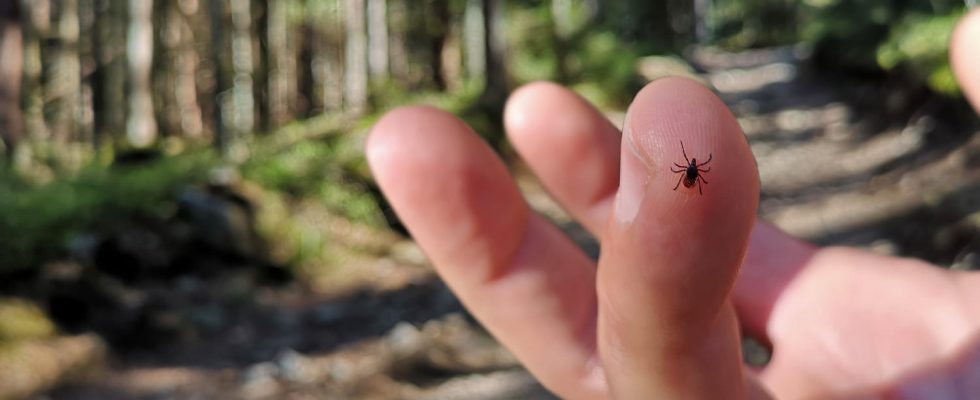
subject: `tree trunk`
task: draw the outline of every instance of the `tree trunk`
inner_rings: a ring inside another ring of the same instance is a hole
[[[211,41],[210,45],[212,66],[214,77],[213,100],[213,125],[214,145],[223,153],[227,152],[230,140],[228,131],[225,121],[228,111],[226,107],[225,95],[230,85],[227,78],[225,59],[224,26],[225,13],[224,0],[211,0],[209,13],[211,22]]]
[[[371,78],[377,81],[382,81],[387,80],[388,76],[389,59],[387,13],[387,7],[386,0],[368,0],[367,6],[368,20],[369,54],[369,67]]]
[[[440,58],[442,75],[446,90],[450,92],[456,91],[462,86],[463,82],[462,42],[461,25],[457,18],[451,17],[447,21],[447,26],[441,53]]]
[[[555,34],[560,40],[567,40],[572,33],[575,27],[575,21],[573,20],[572,5],[572,0],[551,0],[551,11]]]
[[[312,81],[312,92],[314,108],[321,112],[336,112],[343,110],[345,93],[344,58],[345,53],[344,42],[346,28],[343,23],[343,10],[338,0],[325,1],[319,0],[310,0],[308,4],[308,18],[306,22],[311,33],[307,35],[310,55],[310,77]]]
[[[366,110],[368,97],[367,62],[367,42],[365,26],[365,7],[364,0],[345,0],[344,15],[347,22],[345,82],[345,104],[348,111],[355,115],[363,114]]]
[[[426,19],[431,18],[432,20],[426,24],[429,28],[427,32],[429,36],[429,64],[432,72],[431,75],[437,88],[442,91],[447,90],[447,81],[442,58],[444,48],[448,38],[450,18],[447,0],[433,0],[431,3],[431,8],[426,14]]]
[[[710,0],[693,0],[693,10],[695,25],[695,39],[698,44],[706,44],[709,39],[711,18],[710,9]]]
[[[126,75],[125,41],[126,35],[125,25],[126,17],[124,0],[109,0],[97,7],[95,14],[93,51],[96,62],[96,68],[91,78],[95,116],[94,114],[95,147],[100,147],[105,139],[110,141],[125,131],[126,102],[125,79],[120,79]]]
[[[53,56],[53,62],[49,63],[47,73],[48,77],[45,89],[45,97],[49,103],[46,107],[50,109],[50,127],[55,143],[64,144],[75,139],[77,126],[77,111],[79,100],[81,74],[78,49],[79,35],[78,0],[63,0],[55,9],[57,13],[57,34],[60,44]]]
[[[556,80],[561,83],[566,84],[570,82],[570,76],[568,64],[569,40],[573,33],[576,27],[573,17],[571,0],[551,0],[552,37],[553,47],[555,52],[556,64]]]
[[[502,104],[506,97],[509,85],[509,78],[506,66],[506,46],[504,12],[503,8],[506,3],[502,0],[483,0],[484,10],[484,23],[486,44],[485,49],[486,73],[486,83],[483,95],[483,101],[492,104]]]
[[[0,2],[0,52],[3,56],[0,60],[0,140],[2,140],[5,156],[5,161],[11,161],[23,130],[21,118],[20,97],[21,93],[20,88],[23,71],[23,39],[20,20],[20,4],[15,1]]]
[[[201,108],[198,102],[198,94],[196,78],[199,62],[195,45],[193,25],[191,21],[198,12],[198,3],[194,1],[179,1],[173,13],[177,43],[175,50],[176,56],[173,61],[175,73],[175,81],[173,86],[175,102],[180,118],[181,132],[189,138],[199,140],[203,138],[203,118]]]
[[[482,0],[468,0],[466,6],[464,17],[463,32],[465,47],[465,62],[468,79],[485,79],[486,55],[486,44]]]
[[[50,34],[50,3],[46,0],[21,0],[23,35],[23,54],[24,62],[23,66],[22,95],[26,141],[32,144],[47,140],[50,136],[44,116],[44,95],[41,77],[43,70],[41,54],[41,39]],[[33,155],[29,144],[18,149],[17,164],[23,166],[32,162]]]
[[[95,22],[95,16],[96,0],[79,0],[78,14],[79,22],[79,30],[78,51],[80,67],[80,88],[78,98],[77,127],[79,139],[84,142],[84,148],[91,154],[91,150],[95,149],[94,118],[93,79],[92,79],[96,63],[93,52],[94,36],[90,34],[93,30]]]
[[[290,117],[290,102],[294,96],[295,64],[291,56],[292,52],[291,43],[288,39],[287,2],[279,0],[271,0],[267,3],[266,16],[266,42],[267,94],[268,124],[270,128],[276,128],[287,122]]]
[[[152,0],[129,0],[129,12],[130,18],[127,36],[127,55],[129,71],[129,99],[130,107],[126,125],[127,138],[130,144],[136,147],[143,147],[151,145],[156,139],[157,129],[151,92],[151,71],[153,55]]]
[[[233,31],[232,36],[232,60],[234,74],[232,92],[232,121],[236,139],[242,138],[250,134],[254,128],[254,116],[255,112],[252,75],[254,70],[253,59],[251,29],[251,13],[249,0],[231,0],[231,10]]]
[[[408,13],[405,2],[407,0],[391,0],[391,4],[389,8],[390,14],[389,18],[391,24],[389,49],[390,55],[390,69],[393,78],[404,86],[409,82],[409,61],[407,44],[408,18]]]

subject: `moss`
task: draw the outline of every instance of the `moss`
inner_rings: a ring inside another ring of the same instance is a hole
[[[0,299],[0,343],[8,344],[23,340],[49,337],[55,334],[55,326],[45,315],[43,311],[33,303],[17,299]]]
[[[176,189],[187,184],[202,181],[208,167],[213,164],[213,158],[201,152],[166,158],[145,165],[109,168],[93,165],[82,170],[77,176],[56,180],[43,184],[33,184],[10,172],[0,173],[0,252],[4,257],[0,264],[0,272],[8,272],[34,266],[61,255],[72,238],[97,224],[111,224],[135,213],[158,213],[164,211]]]

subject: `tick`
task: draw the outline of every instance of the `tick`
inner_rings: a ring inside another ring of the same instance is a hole
[[[701,183],[708,184],[709,182],[705,180],[703,174],[710,171],[710,167],[702,169],[702,167],[711,162],[712,158],[711,152],[707,161],[699,164],[695,158],[688,158],[682,140],[681,143],[682,151],[686,165],[675,163],[673,164],[680,169],[671,168],[672,172],[682,174],[673,190],[676,190],[682,182],[686,188],[690,188],[697,182],[699,193],[703,195]]]

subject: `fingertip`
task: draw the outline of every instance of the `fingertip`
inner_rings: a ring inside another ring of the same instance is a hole
[[[386,113],[372,128],[366,143],[366,155],[369,165],[375,170],[383,170],[383,167],[399,154],[408,154],[416,150],[424,150],[424,148],[416,148],[428,144],[436,139],[430,136],[451,133],[463,124],[450,114],[436,108],[428,106],[403,106]]]
[[[548,189],[565,208],[593,233],[600,234],[608,215],[608,204],[618,184],[620,134],[614,125],[590,103],[573,91],[552,82],[539,81],[525,85],[513,93],[506,106],[504,118],[507,134],[517,151],[534,171]]]
[[[594,133],[612,126],[591,104],[575,92],[556,83],[545,81],[536,81],[523,86],[514,92],[509,98],[505,107],[504,120],[508,136],[514,141],[531,146],[548,145],[557,140],[566,140],[578,144],[596,145],[603,141],[604,137]],[[586,150],[596,151],[594,147]]]
[[[529,125],[533,123],[531,118],[534,114],[533,111],[542,99],[557,93],[560,97],[564,89],[560,85],[547,81],[536,81],[524,85],[513,92],[507,100],[504,110],[504,121],[508,134],[526,132]]]
[[[747,141],[736,119],[723,102],[709,89],[697,81],[681,77],[662,78],[649,84],[638,93],[629,110],[625,132],[624,159],[630,148],[646,170],[645,201],[658,205],[647,209],[658,214],[663,223],[687,225],[694,223],[713,226],[716,231],[728,227],[730,222],[738,222],[727,234],[739,233],[738,240],[747,239],[758,203],[760,182],[755,160]],[[683,173],[674,172],[678,165],[686,166],[693,158],[700,163],[710,160],[705,166],[709,171],[702,174],[706,183],[689,187],[675,185],[684,181]]]
[[[952,68],[965,95],[971,102],[976,110],[980,111],[980,57],[977,57],[977,49],[980,49],[980,7],[966,14],[957,25],[951,39],[950,48],[950,56]]]

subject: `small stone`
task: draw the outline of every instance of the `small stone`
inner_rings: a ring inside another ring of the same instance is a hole
[[[423,336],[419,330],[415,326],[410,323],[404,321],[397,324],[386,337],[386,343],[394,354],[401,356],[408,356],[417,352],[422,348]]]
[[[270,362],[263,362],[252,366],[245,371],[242,377],[243,383],[240,390],[243,398],[252,399],[268,397],[273,395],[278,389],[278,383],[275,378],[279,371],[278,367],[274,364]]]
[[[280,376],[284,379],[295,382],[305,382],[310,381],[311,375],[308,358],[291,349],[286,349],[279,354],[276,359],[276,364],[278,368]]]

